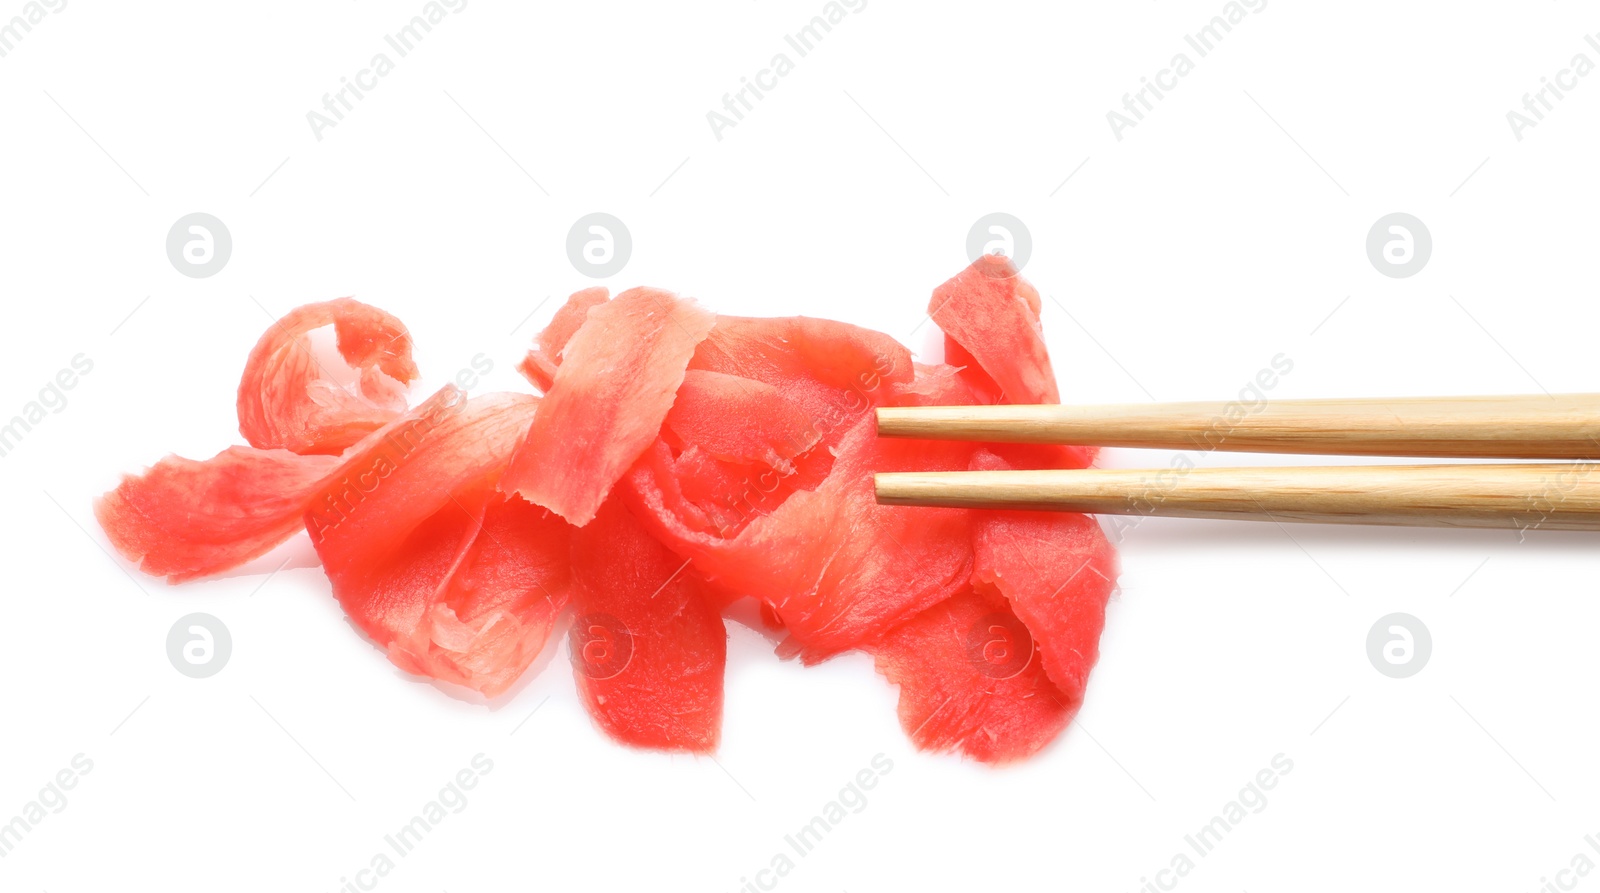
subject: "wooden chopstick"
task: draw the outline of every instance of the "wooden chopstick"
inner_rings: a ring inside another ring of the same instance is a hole
[[[1600,394],[1540,396],[1320,400],[1087,406],[1027,405],[931,407],[887,407],[877,410],[879,434],[887,437],[1283,453],[1415,457],[1539,459],[1600,459]]]
[[[1158,470],[1118,469],[896,473],[876,474],[878,502],[895,505],[1048,510],[1130,515],[1416,526],[1575,530],[1600,530],[1600,465],[1588,463],[1307,467],[1162,469]]]

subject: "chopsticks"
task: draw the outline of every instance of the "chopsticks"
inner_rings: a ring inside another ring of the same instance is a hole
[[[898,473],[877,475],[878,500],[883,504],[1053,510],[1108,514],[1417,526],[1534,528],[1600,531],[1600,477],[1593,466],[1569,464],[1533,464],[1306,467],[1274,468],[1197,468],[1186,471],[1119,469]]]
[[[1033,470],[878,474],[877,497],[884,504],[1029,509],[1160,516],[1421,526],[1600,530],[1600,462],[1546,462],[1535,463],[1243,468]],[[1309,454],[1463,458],[1600,460],[1600,395],[1278,401],[1255,404],[1192,403],[1095,407],[1039,406],[888,407],[877,410],[881,437]]]
[[[879,436],[929,439],[1335,455],[1528,459],[1600,459],[1600,394],[1549,396],[1534,396],[1273,401],[1258,403],[1187,403],[1092,406],[1017,405],[879,408]]]

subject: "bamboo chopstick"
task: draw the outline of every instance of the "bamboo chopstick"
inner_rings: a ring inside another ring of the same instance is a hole
[[[1137,470],[1109,469],[916,473],[892,473],[876,475],[878,500],[883,504],[1028,509],[1182,517],[1420,526],[1572,530],[1600,530],[1600,465],[1585,463],[1528,464],[1231,468]]]
[[[879,408],[878,433],[887,437],[1283,453],[1425,457],[1552,459],[1600,459],[1600,393],[1584,395],[1325,400],[1087,406],[1021,405]]]

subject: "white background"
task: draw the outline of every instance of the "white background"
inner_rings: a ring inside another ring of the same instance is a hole
[[[1179,889],[1538,889],[1600,833],[1594,538],[1584,534],[1403,531],[1150,520],[1122,537],[1123,576],[1081,721],[1036,760],[1003,770],[913,753],[894,716],[895,694],[858,654],[810,670],[777,661],[759,635],[732,627],[724,742],[716,760],[630,751],[605,741],[577,703],[562,642],[527,684],[488,709],[403,676],[347,625],[303,541],[256,563],[253,573],[171,589],[108,557],[89,510],[93,497],[169,451],[202,458],[237,440],[232,399],[245,355],[273,313],[348,293],[397,313],[414,333],[427,393],[485,353],[496,365],[477,390],[525,389],[512,364],[566,293],[588,284],[564,254],[567,227],[592,210],[617,214],[633,232],[634,254],[612,288],[645,283],[681,290],[726,313],[828,315],[884,330],[937,359],[923,311],[930,290],[965,265],[965,233],[982,214],[1004,210],[1027,223],[1050,346],[1068,401],[1229,399],[1278,353],[1294,363],[1271,397],[1599,391],[1594,363],[1598,76],[1589,76],[1518,142],[1505,114],[1583,51],[1600,18],[1579,3],[1271,4],[1249,16],[1137,126],[1115,139],[1105,114],[1164,66],[1224,3],[870,3],[847,17],[719,142],[705,119],[823,6],[818,0],[731,0],[713,3],[470,4],[444,21],[320,142],[305,119],[424,5],[418,0],[245,4],[69,2],[0,59],[0,417],[9,418],[78,353],[94,370],[0,465],[6,609],[0,623],[0,822],[11,817],[80,752],[95,768],[0,864],[3,890],[337,890],[476,753],[495,770],[377,889],[475,891],[554,889],[737,890],[880,752],[895,768],[778,890],[1138,889],[1279,752],[1295,765],[1267,800],[1177,884]],[[233,657],[219,676],[193,681],[167,664],[166,630],[190,611],[212,612],[233,630]],[[1432,260],[1412,279],[1380,277],[1364,254],[1367,229],[1394,210],[1418,215],[1433,233]],[[195,210],[222,218],[235,240],[231,262],[209,279],[180,277],[163,251],[172,222]],[[1379,616],[1411,612],[1432,630],[1432,660],[1412,679],[1387,679],[1367,661],[1365,636]],[[1168,465],[1172,454],[1118,451],[1104,465]]]

